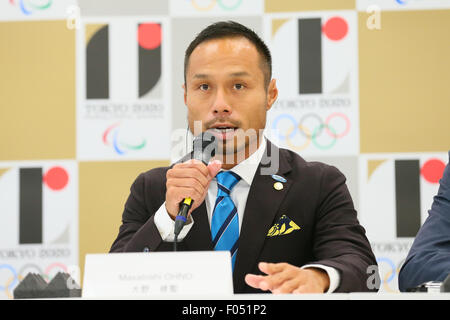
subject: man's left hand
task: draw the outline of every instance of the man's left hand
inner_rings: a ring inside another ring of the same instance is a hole
[[[267,275],[261,275],[247,274],[245,278],[246,283],[250,286],[265,291],[269,290],[273,293],[323,293],[328,290],[330,282],[327,272],[319,268],[306,268],[302,269],[287,263],[269,263],[261,262],[258,266],[261,271]]]

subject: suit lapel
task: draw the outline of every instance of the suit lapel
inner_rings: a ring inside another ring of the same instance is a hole
[[[279,167],[275,174],[282,175],[288,172],[291,168],[288,161],[279,150],[279,149],[268,141],[266,153],[258,168],[250,188],[240,234],[239,245],[233,277],[233,281],[235,286],[235,292],[242,292],[246,285],[244,279],[246,273],[253,269],[264,243],[268,231],[272,225],[276,214],[293,181],[288,181],[283,184],[283,189],[278,191],[274,187],[275,180],[272,178],[271,174],[261,175],[261,168],[263,163],[269,163],[267,154],[279,153]]]
[[[275,190],[274,185],[275,181],[270,174],[261,175],[261,169],[265,167],[274,166],[273,159],[278,159],[278,170],[273,170],[272,174],[277,174],[282,176],[290,171],[291,167],[285,154],[269,141],[267,141],[267,148],[262,160],[255,174],[252,184],[250,188],[240,234],[239,245],[235,268],[233,274],[234,292],[243,292],[246,285],[244,279],[245,275],[254,267],[264,244],[268,231],[272,225],[277,212],[292,183],[289,179],[283,185],[283,189],[279,191]],[[205,201],[197,209],[192,212],[192,216],[195,222],[191,230],[183,240],[186,244],[187,250],[214,250],[211,237],[210,226],[208,219]],[[189,159],[187,156],[179,161],[180,162]],[[273,156],[278,154],[279,158]]]
[[[200,250],[213,250],[210,227],[207,214],[205,200],[199,207],[192,212],[192,217],[194,221],[194,225],[190,231],[184,239],[187,249],[191,251]]]

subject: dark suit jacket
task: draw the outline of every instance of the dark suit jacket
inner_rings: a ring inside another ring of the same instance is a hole
[[[366,283],[369,275],[367,271],[368,266],[377,264],[363,227],[359,224],[352,200],[345,183],[346,179],[336,168],[317,162],[307,162],[294,152],[284,149],[279,149],[268,141],[265,155],[259,166],[250,188],[240,233],[239,244],[233,277],[234,289],[235,293],[262,292],[246,285],[244,278],[247,273],[261,274],[257,266],[258,262],[285,262],[298,266],[315,263],[336,268],[340,274],[341,281],[336,291],[342,292],[359,291],[369,291]],[[119,234],[112,247],[110,252],[173,251],[173,244],[162,240],[154,222],[154,214],[165,201],[166,185],[166,172],[170,167],[153,169],[138,176],[131,188],[131,194],[126,202]],[[179,246],[180,250],[213,250],[210,229],[205,202],[191,213],[195,224]],[[270,166],[270,155],[279,152],[279,165],[274,173],[287,178],[281,191],[274,190],[274,179],[269,175],[260,175],[260,169],[265,165]],[[282,215],[286,215],[301,228],[285,235],[267,237],[269,229],[279,220]]]
[[[425,282],[432,281],[443,281],[450,272],[450,151],[449,154],[449,160],[440,183],[438,193],[435,197],[431,208],[429,211],[429,215],[417,234],[412,246],[402,267],[399,274],[399,290],[404,291],[410,288],[413,288]]]

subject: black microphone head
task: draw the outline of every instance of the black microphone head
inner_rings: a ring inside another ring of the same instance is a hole
[[[216,137],[210,132],[206,131],[199,135],[194,138],[193,145],[193,158],[201,161],[207,165],[212,157],[214,156],[216,151],[217,145]]]

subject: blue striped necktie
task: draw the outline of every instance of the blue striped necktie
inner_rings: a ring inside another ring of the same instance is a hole
[[[234,268],[238,246],[239,232],[239,223],[237,209],[230,196],[230,192],[240,179],[238,175],[230,171],[222,171],[217,174],[216,179],[217,179],[218,191],[213,213],[211,225],[211,232],[214,250],[223,250],[230,251],[232,259],[232,268]]]

